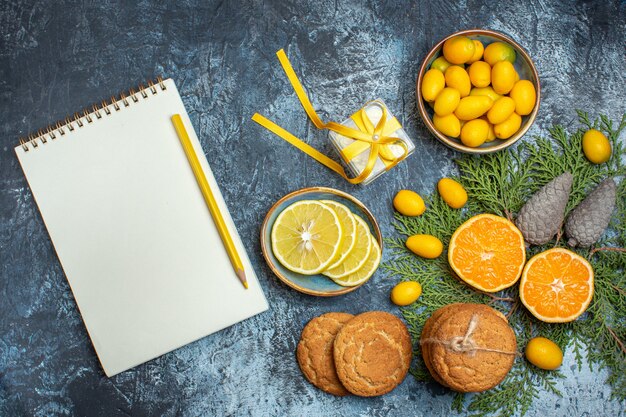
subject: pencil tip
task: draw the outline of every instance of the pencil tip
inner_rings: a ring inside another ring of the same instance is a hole
[[[242,269],[238,268],[236,271],[236,273],[243,285],[247,290],[249,287],[245,274],[245,271]]]

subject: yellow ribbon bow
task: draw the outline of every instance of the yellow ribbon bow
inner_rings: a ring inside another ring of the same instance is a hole
[[[379,155],[387,170],[391,169],[406,157],[409,149],[401,139],[388,136],[401,127],[396,118],[387,119],[387,112],[384,106],[376,103],[382,110],[382,116],[375,126],[366,113],[364,108],[350,117],[359,130],[356,130],[334,122],[324,123],[315,111],[289,61],[283,49],[277,51],[277,56],[292,86],[309,118],[318,129],[327,129],[356,141],[341,150],[341,154],[347,162],[370,148],[370,153],[364,169],[354,178],[350,178],[339,163],[312,147],[284,129],[258,113],[253,114],[252,120],[269,130],[324,165],[337,173],[352,184],[358,184],[368,178],[374,168]],[[387,146],[393,144],[403,147],[403,154],[397,158]]]

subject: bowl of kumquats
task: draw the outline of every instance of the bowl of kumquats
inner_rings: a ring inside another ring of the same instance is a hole
[[[540,105],[540,84],[537,69],[527,52],[516,42],[508,36],[492,30],[473,29],[454,33],[441,40],[429,51],[422,64],[418,75],[416,92],[419,112],[427,127],[435,137],[451,148],[464,152],[480,154],[494,152],[505,148],[520,140],[535,120]]]

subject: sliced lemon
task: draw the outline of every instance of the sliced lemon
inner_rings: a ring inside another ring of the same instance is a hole
[[[272,251],[281,264],[291,271],[307,275],[318,274],[327,268],[336,257],[342,242],[343,233],[340,221],[334,210],[328,206],[318,201],[308,200],[303,200],[292,204],[282,211],[276,219],[271,231]]]
[[[336,267],[331,269],[328,269],[322,273],[332,279],[342,277],[357,271],[359,269],[365,264],[370,253],[372,246],[370,240],[370,230],[366,222],[357,215],[353,214],[357,224],[356,231],[356,242],[353,248],[343,262]]]
[[[355,272],[339,278],[332,278],[334,282],[340,285],[349,287],[358,285],[368,280],[374,273],[378,267],[381,259],[381,251],[379,245],[374,236],[370,235],[370,240],[372,245],[370,253],[366,261],[362,267]]]
[[[356,243],[356,221],[352,213],[349,208],[342,204],[331,200],[322,200],[320,201],[335,210],[341,224],[343,232],[343,240],[339,252],[334,260],[328,268],[331,269],[335,268],[343,262],[352,250]]]

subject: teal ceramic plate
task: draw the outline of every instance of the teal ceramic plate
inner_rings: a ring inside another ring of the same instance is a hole
[[[382,250],[383,246],[382,236],[378,225],[373,215],[360,201],[348,194],[335,189],[322,187],[312,187],[295,191],[285,196],[275,203],[267,214],[261,229],[260,235],[262,252],[270,268],[279,279],[287,285],[301,292],[312,295],[329,297],[343,294],[353,291],[365,283],[352,287],[344,287],[337,284],[327,277],[320,274],[311,276],[298,274],[283,267],[273,254],[270,237],[273,224],[280,213],[292,203],[302,200],[333,200],[345,205],[354,213],[358,215],[366,221],[372,233],[376,238]]]

